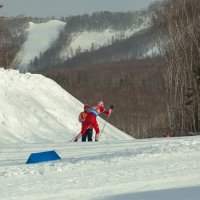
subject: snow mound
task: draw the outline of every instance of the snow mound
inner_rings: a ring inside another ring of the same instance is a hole
[[[40,75],[27,73],[23,74],[16,70],[5,70],[0,68],[0,133],[1,131],[0,140],[1,143],[14,142],[26,142],[35,143],[33,142],[41,143],[47,141],[68,141],[78,133],[80,132],[81,127],[78,121],[78,115],[83,109],[83,104],[68,93],[52,80]],[[112,126],[107,123],[105,131],[102,137],[102,140],[107,139],[127,139],[131,137]],[[100,119],[100,128],[103,126],[104,122]]]

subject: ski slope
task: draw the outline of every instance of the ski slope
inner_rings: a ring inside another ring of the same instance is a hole
[[[71,38],[71,42],[69,46],[65,45],[63,49],[61,50],[60,55],[61,58],[66,59],[73,57],[76,53],[77,51],[80,53],[88,51],[91,51],[91,49],[100,49],[98,48],[103,47],[113,44],[111,43],[117,40],[122,40],[128,38],[139,31],[148,27],[147,23],[142,25],[144,26],[138,27],[131,27],[131,28],[124,31],[118,31],[111,29],[104,29],[106,30],[100,32],[96,31],[88,31],[76,32],[72,34]]]
[[[138,140],[132,138],[109,124],[107,124],[101,139],[99,142],[83,143],[80,142],[74,143],[67,142],[80,131],[80,123],[77,122],[78,114],[83,110],[83,104],[69,94],[65,91],[53,81],[40,75],[34,75],[29,73],[21,74],[16,70],[5,70],[0,67],[0,180],[0,200],[71,200],[140,200],[199,200],[200,192],[200,137],[169,138]],[[44,151],[55,150],[62,159],[58,161],[27,165],[25,163],[31,153]],[[100,130],[104,126],[104,121],[98,118],[100,125]]]
[[[27,30],[26,29],[27,35],[27,39],[23,46],[23,50],[19,53],[18,57],[22,58],[21,59],[20,66],[20,70],[24,71],[28,71],[29,69],[27,68],[28,64],[36,58],[39,58],[41,54],[45,52],[53,43],[59,36],[60,32],[65,28],[66,23],[62,22],[58,20],[50,20],[50,21],[43,23],[35,24],[37,23],[29,22],[29,26]]]

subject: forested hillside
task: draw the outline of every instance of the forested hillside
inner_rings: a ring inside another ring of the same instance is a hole
[[[65,29],[60,33],[59,37],[48,50],[41,54],[39,58],[35,58],[30,64],[30,71],[35,71],[55,67],[59,65],[71,67],[80,66],[84,64],[90,64],[116,61],[128,58],[137,58],[141,57],[150,49],[155,45],[152,34],[152,30],[149,30],[150,24],[150,12],[145,11],[139,12],[122,13],[118,12],[114,13],[108,12],[104,12],[94,13],[91,15],[74,16],[60,19],[66,23]],[[80,41],[75,41],[77,37]]]
[[[20,60],[15,59],[15,58],[17,54],[20,50],[21,46],[26,39],[25,36],[24,31],[26,27],[26,19],[24,18],[8,18],[1,16],[3,17],[0,17],[0,60],[0,66],[4,66],[6,68],[14,68],[19,65]]]
[[[53,79],[74,96],[83,102],[93,105],[101,98],[105,99],[106,105],[113,104],[115,106],[113,114],[110,116],[109,120],[112,124],[136,138],[143,138],[159,136],[163,136],[168,129],[166,105],[164,80],[162,62],[161,58],[148,59],[140,60],[134,60],[134,59],[117,62],[88,66],[83,66],[80,68],[74,68],[70,69],[66,68],[56,68],[43,73],[44,75]]]
[[[179,1],[167,0],[162,2],[159,6],[152,5],[154,12],[152,20],[153,26],[151,27],[152,35],[159,46],[162,57],[160,59],[144,59],[136,60],[129,57],[124,61],[118,62],[113,62],[112,57],[107,50],[110,47],[105,47],[105,55],[108,59],[108,62],[101,65],[93,62],[93,58],[97,58],[95,53],[89,57],[84,56],[91,59],[83,59],[83,64],[79,70],[73,72],[69,71],[65,72],[65,70],[68,66],[67,61],[65,66],[61,66],[61,73],[53,76],[50,72],[49,76],[69,90],[71,85],[76,88],[71,92],[76,96],[86,101],[90,101],[88,97],[92,95],[96,98],[102,93],[105,99],[107,97],[111,98],[111,103],[116,102],[124,102],[122,104],[118,103],[116,107],[120,111],[115,111],[116,115],[113,115],[111,119],[115,125],[138,138],[157,136],[161,136],[168,131],[175,136],[199,134],[200,120],[199,98],[200,88],[199,48],[200,44],[199,31],[200,22],[199,17],[200,9],[200,2],[197,0],[191,0]],[[124,49],[129,49],[129,44],[133,48],[133,43],[128,39]],[[62,79],[62,73],[69,75],[74,78]],[[84,69],[86,65],[91,67],[88,70]],[[82,75],[85,71],[85,79],[82,79]],[[89,83],[84,86],[83,81]],[[104,70],[98,69],[100,65]],[[98,88],[99,83],[102,86]],[[78,57],[82,58],[83,54]],[[144,82],[149,84],[141,84]],[[140,37],[145,39],[145,36]],[[127,84],[129,89],[126,89]],[[129,67],[127,69],[127,62]],[[127,40],[124,40],[121,44]]]

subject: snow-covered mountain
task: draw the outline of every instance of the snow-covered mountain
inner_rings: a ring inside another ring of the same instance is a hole
[[[129,200],[198,200],[200,195],[200,137],[170,138],[156,139],[136,140],[108,124],[107,124],[100,142],[72,143],[67,142],[80,130],[80,125],[77,121],[78,114],[83,108],[83,104],[69,94],[65,91],[53,81],[40,75],[35,75],[28,73],[22,74],[15,70],[5,70],[0,67],[0,180],[0,200],[47,200],[53,199],[66,200],[93,200],[97,199],[112,200],[120,200],[124,199]],[[50,151],[48,150],[55,150],[61,157],[60,161],[49,162],[30,165],[24,164],[32,152]],[[101,130],[105,122],[99,118]]]
[[[112,49],[116,49],[113,45],[117,44],[121,41],[134,40],[134,36],[138,33],[145,34],[145,30],[148,30],[150,26],[150,20],[151,14],[146,12],[126,13],[117,13],[103,12],[101,13],[95,13],[91,16],[87,15],[73,17],[63,21],[53,20],[41,23],[37,23],[29,22],[29,26],[26,31],[27,37],[21,51],[17,57],[22,60],[18,68],[22,71],[35,71],[39,69],[52,67],[53,65],[60,64],[73,58],[85,52],[89,53],[102,48],[108,47]],[[147,40],[142,40],[137,43],[133,41],[132,47],[127,47],[123,45],[117,49],[121,49],[122,55],[117,55],[120,53],[114,51],[110,57],[114,58],[114,60],[130,57],[137,57],[135,58],[150,56],[152,56],[156,53],[151,53],[151,49],[156,45],[152,43],[151,35]]]

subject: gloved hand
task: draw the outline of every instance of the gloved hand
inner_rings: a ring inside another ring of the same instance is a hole
[[[110,109],[113,109],[115,107],[112,105],[110,105]]]

